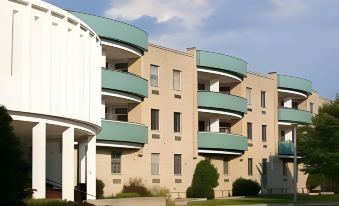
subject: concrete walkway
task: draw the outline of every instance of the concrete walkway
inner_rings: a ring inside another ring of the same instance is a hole
[[[93,204],[97,206],[166,206],[166,198],[164,197],[136,197],[134,198],[130,198],[110,199],[105,199],[89,200],[86,202]]]

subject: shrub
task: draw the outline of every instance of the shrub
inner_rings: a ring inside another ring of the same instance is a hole
[[[151,195],[155,197],[165,197],[169,198],[170,196],[170,190],[168,188],[164,187],[157,186],[153,186],[150,190]]]
[[[259,184],[255,181],[248,179],[238,178],[232,185],[232,190],[233,196],[254,196],[258,194],[261,188]]]
[[[307,189],[311,191],[312,190],[316,187],[320,185],[325,182],[326,179],[325,179],[324,175],[320,174],[310,174],[307,179],[306,184]]]
[[[28,179],[28,173],[29,167],[23,158],[23,153],[20,147],[20,141],[15,135],[13,131],[13,127],[11,125],[12,119],[5,108],[6,107],[0,106],[0,156],[3,157],[1,162],[0,169],[1,195],[0,201],[0,205],[8,205],[15,206],[24,204],[22,200],[27,197],[27,193],[24,191],[27,187]]]
[[[103,198],[104,191],[103,190],[105,186],[105,185],[102,180],[96,179],[96,197],[99,198]]]
[[[133,192],[135,193],[119,193],[114,197],[117,198],[127,198],[140,197],[141,195],[137,193]]]
[[[214,165],[212,165],[209,159],[206,159],[201,161],[197,164],[193,177],[191,187],[188,188],[186,192],[186,196],[189,198],[204,198],[213,199],[214,197],[214,192],[213,188],[214,188],[219,185],[218,184],[219,173],[218,172]]]
[[[129,185],[124,185],[123,188],[122,193],[137,193],[141,196],[144,197],[151,196],[151,194],[149,190],[145,187],[141,178],[131,178],[129,181]]]

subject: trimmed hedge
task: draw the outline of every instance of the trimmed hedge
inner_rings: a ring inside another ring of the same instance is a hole
[[[238,178],[232,185],[232,190],[233,196],[257,196],[261,188],[258,182],[248,179]]]
[[[189,198],[201,198],[214,199],[214,192],[213,188],[214,188],[219,185],[218,184],[219,173],[218,172],[214,165],[212,164],[211,163],[209,159],[207,159],[200,161],[196,166],[196,168],[193,177],[191,187],[187,188],[186,195]]]

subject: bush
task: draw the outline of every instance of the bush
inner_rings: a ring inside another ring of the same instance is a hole
[[[0,201],[0,205],[8,205],[15,206],[24,204],[22,200],[27,197],[28,194],[24,191],[27,187],[29,166],[23,159],[23,153],[20,147],[20,141],[15,135],[13,131],[13,127],[11,125],[12,119],[5,108],[6,107],[0,106],[0,156],[3,157],[1,162],[0,169],[1,196]]]
[[[324,175],[320,174],[310,174],[307,179],[306,184],[307,189],[311,191],[312,190],[318,186],[325,182],[326,179],[325,179]]]
[[[186,196],[189,198],[204,198],[213,199],[214,197],[214,192],[213,188],[214,188],[219,185],[218,184],[219,173],[218,172],[214,165],[212,165],[209,159],[206,159],[201,161],[197,164],[193,177],[191,187],[188,188],[186,192]]]
[[[129,181],[129,185],[124,185],[123,188],[122,193],[137,193],[141,196],[144,197],[151,196],[151,194],[149,190],[145,187],[141,178],[131,178]]]
[[[103,190],[105,186],[105,185],[102,180],[96,179],[96,198],[103,198],[104,191]]]
[[[170,190],[168,188],[164,187],[157,186],[153,186],[150,191],[151,195],[155,197],[165,197],[169,198],[170,196]]]
[[[141,195],[137,193],[119,193],[114,197],[117,198],[127,198],[140,197]]]
[[[233,196],[253,196],[258,195],[259,192],[261,188],[259,184],[255,181],[248,179],[238,178],[232,185],[232,190]]]

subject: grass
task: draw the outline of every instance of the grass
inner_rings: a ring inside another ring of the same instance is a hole
[[[247,205],[254,204],[284,204],[293,203],[293,196],[291,195],[272,195],[268,196],[264,196],[248,197],[236,199],[218,199],[202,201],[189,202],[188,205],[206,206],[227,205],[240,205],[249,204]],[[339,202],[339,195],[325,195],[315,196],[302,195],[298,196],[298,203],[317,202]]]
[[[70,202],[59,200],[53,200],[41,199],[37,199],[35,200],[31,199],[29,200],[25,200],[25,205],[28,206],[94,206],[94,205],[87,203],[82,203]]]

